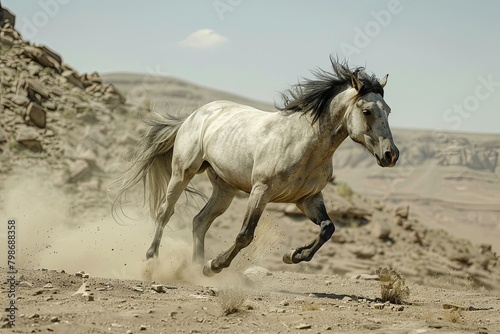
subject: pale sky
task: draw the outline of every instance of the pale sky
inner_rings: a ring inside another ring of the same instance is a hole
[[[3,5],[17,14],[17,28],[26,39],[47,45],[60,53],[69,64],[81,72],[137,72],[170,75],[203,85],[272,103],[282,91],[302,77],[311,77],[310,70],[318,67],[329,70],[328,56],[333,53],[342,58],[347,56],[352,67],[364,66],[379,77],[390,73],[385,99],[392,108],[390,119],[391,127],[500,133],[500,19],[500,1],[420,0],[349,1],[319,0],[230,0],[186,1],[150,0],[145,1],[115,0],[2,0]]]

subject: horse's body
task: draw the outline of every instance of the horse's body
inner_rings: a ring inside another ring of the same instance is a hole
[[[345,65],[332,60],[335,74],[321,72],[316,74],[317,78],[298,85],[284,96],[285,105],[280,112],[266,112],[227,101],[216,101],[203,106],[188,115],[179,116],[152,114],[149,121],[150,127],[139,142],[131,168],[119,179],[121,194],[142,180],[148,184],[151,213],[158,223],[153,243],[146,254],[147,258],[157,256],[163,230],[174,211],[175,204],[184,190],[192,190],[187,186],[195,174],[206,171],[213,186],[213,193],[204,207],[193,219],[193,260],[200,263],[204,262],[204,241],[206,232],[215,218],[225,212],[239,189],[250,194],[242,228],[231,248],[205,264],[203,271],[206,275],[213,275],[229,265],[238,252],[252,241],[259,218],[268,202],[293,202],[308,218],[321,227],[320,235],[309,244],[290,251],[282,259],[287,263],[309,261],[320,247],[331,238],[335,228],[326,212],[321,191],[333,175],[332,156],[339,145],[349,136],[366,147],[375,157],[380,166],[394,166],[399,154],[393,142],[387,119],[390,110],[382,96],[386,77],[381,82],[359,70],[352,71]]]

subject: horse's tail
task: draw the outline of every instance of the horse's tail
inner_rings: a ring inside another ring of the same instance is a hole
[[[139,183],[143,182],[144,202],[149,202],[149,213],[155,222],[161,206],[165,202],[166,196],[166,188],[171,178],[172,170],[172,156],[175,139],[178,131],[180,127],[188,116],[188,114],[180,115],[160,114],[153,111],[145,121],[149,126],[145,132],[141,135],[133,152],[129,167],[117,178],[111,184],[111,189],[117,193],[116,197],[113,203],[113,215],[116,219],[117,208],[123,204],[125,195],[129,190]],[[186,191],[203,196],[202,194],[192,187],[188,187]]]

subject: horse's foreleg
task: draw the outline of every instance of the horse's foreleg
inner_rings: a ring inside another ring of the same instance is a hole
[[[209,168],[207,172],[213,187],[213,191],[211,197],[201,211],[193,218],[193,262],[203,264],[204,258],[204,246],[205,236],[213,221],[219,216],[225,212],[231,203],[237,190],[224,181]]]
[[[164,228],[173,214],[175,205],[177,201],[182,193],[186,188],[194,175],[195,174],[187,176],[186,174],[183,178],[173,175],[168,185],[166,196],[166,201],[157,217],[156,224],[157,222],[155,234],[151,245],[146,254],[146,258],[149,259],[153,257],[158,257],[161,240]]]
[[[261,215],[265,208],[269,200],[267,192],[267,186],[263,184],[259,184],[254,186],[250,194],[247,208],[243,224],[239,234],[237,236],[234,244],[225,252],[224,252],[215,258],[206,262],[203,268],[203,273],[207,276],[213,276],[229,266],[234,258],[240,251],[242,249],[248,246],[254,238],[254,233]]]
[[[297,203],[297,207],[312,221],[316,224],[320,226],[320,232],[317,238],[307,245],[288,251],[283,257],[283,261],[288,264],[292,264],[311,260],[316,252],[320,249],[322,245],[330,239],[335,231],[335,227],[328,215],[325,207],[322,194],[318,193],[316,195]]]

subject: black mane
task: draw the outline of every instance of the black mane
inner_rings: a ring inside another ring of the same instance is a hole
[[[328,111],[331,100],[337,95],[351,86],[353,74],[363,83],[362,87],[357,96],[362,96],[370,92],[378,93],[383,97],[384,93],[383,89],[378,80],[374,75],[369,75],[365,72],[363,67],[358,67],[354,69],[350,69],[346,61],[342,63],[330,56],[330,60],[333,68],[333,73],[319,69],[313,72],[315,79],[305,79],[281,94],[283,106],[275,106],[278,110],[292,112],[312,113],[313,117],[313,123],[319,120],[320,116]]]

